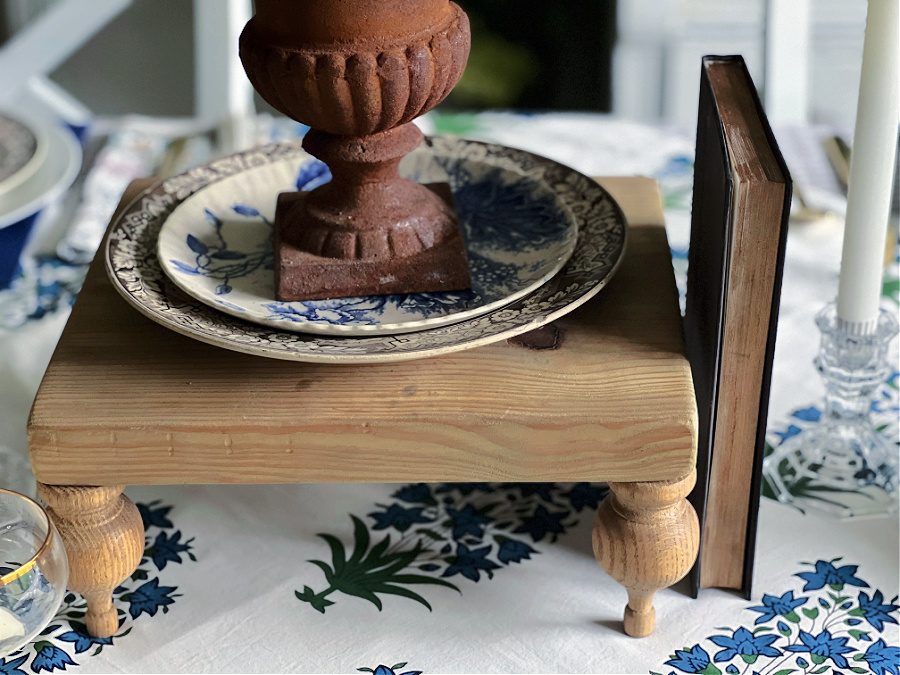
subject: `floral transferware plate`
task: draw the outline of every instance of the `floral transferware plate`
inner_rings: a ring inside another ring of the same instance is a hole
[[[274,298],[272,222],[278,192],[311,189],[331,179],[326,165],[304,153],[280,159],[207,185],[183,201],[165,220],[159,234],[157,254],[163,270],[181,290],[211,307],[242,319],[284,330],[324,334],[354,335],[397,334],[451,323],[489,312],[529,293],[555,274],[570,256],[576,242],[577,220],[538,176],[528,176],[490,163],[452,158],[453,169],[447,172],[446,161],[424,149],[412,153],[403,163],[403,174],[420,182],[449,181],[467,244],[473,285],[470,291],[371,296],[281,303]]]
[[[463,321],[404,334],[355,337],[290,332],[247,322],[218,311],[183,293],[165,274],[155,253],[158,236],[163,223],[180,204],[206,186],[265,165],[305,156],[298,143],[282,143],[249,150],[215,161],[166,180],[142,194],[124,210],[111,227],[106,244],[106,268],[116,290],[142,314],[179,333],[219,347],[272,358],[309,362],[352,363],[400,361],[444,354],[498,341],[532,330],[570,312],[598,293],[609,282],[624,254],[627,227],[621,209],[598,183],[570,168],[522,150],[454,138],[433,138],[419,151],[431,157],[454,184],[457,173],[476,163],[515,173],[544,183],[579,223],[575,251],[556,274],[532,292],[500,308]]]

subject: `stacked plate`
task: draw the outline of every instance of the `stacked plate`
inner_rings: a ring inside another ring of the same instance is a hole
[[[313,189],[330,179],[327,167],[305,153],[297,143],[275,144],[233,155],[164,181],[135,200],[112,226],[106,245],[107,270],[116,289],[140,312],[175,331],[224,348],[274,358],[302,361],[345,362],[397,361],[447,353],[503,339],[538,327],[574,309],[601,290],[615,272],[624,252],[626,226],[621,210],[611,197],[592,180],[567,167],[524,151],[459,139],[431,138],[403,161],[402,173],[422,183],[449,182],[466,239],[473,280],[471,291],[359,297],[317,301],[279,302],[274,299],[272,220],[278,192]]]
[[[29,115],[27,123],[22,119],[0,111],[0,289],[6,288],[10,283],[18,266],[19,258],[42,210],[71,186],[81,166],[81,149],[70,131],[51,123],[42,122],[38,116]]]

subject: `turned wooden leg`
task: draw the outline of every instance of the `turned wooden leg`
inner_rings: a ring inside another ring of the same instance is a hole
[[[140,515],[134,504],[122,494],[123,486],[90,487],[86,486],[53,486],[38,483],[38,492],[63,540],[70,567],[68,588],[82,594],[87,602],[86,627],[93,637],[110,637],[118,629],[118,616],[112,601],[112,591],[133,573],[139,563],[144,549],[144,531]]]
[[[658,590],[674,584],[689,572],[697,556],[699,541],[699,527],[697,515],[685,498],[694,486],[696,474],[693,470],[688,476],[675,481],[631,483],[610,483],[610,495],[600,504],[593,532],[593,544],[595,556],[602,567],[628,591],[628,601],[624,614],[624,630],[632,637],[644,637],[653,632],[655,625],[654,594]]]

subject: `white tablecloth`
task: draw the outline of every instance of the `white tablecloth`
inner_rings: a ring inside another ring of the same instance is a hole
[[[797,674],[835,672],[898,673],[898,521],[896,515],[845,521],[762,500],[753,602],[723,591],[709,590],[693,601],[678,587],[657,594],[657,633],[639,641],[624,636],[619,626],[626,593],[596,566],[589,543],[593,511],[605,489],[587,485],[442,485],[424,486],[369,485],[144,487],[127,490],[140,507],[147,529],[147,551],[139,569],[115,594],[125,620],[113,639],[93,640],[81,632],[81,601],[74,596],[39,640],[0,662],[4,675],[62,670],[88,672],[350,672],[368,668],[380,674],[416,672],[648,672]],[[690,135],[648,128],[595,115],[430,115],[426,127],[515,145],[561,160],[591,175],[640,174],[657,176],[663,184],[676,269],[683,280],[688,239],[692,143]],[[841,232],[840,220],[791,225],[770,414],[770,437],[774,444],[819,422],[822,388],[811,362],[819,343],[812,316],[835,294]],[[25,456],[24,424],[30,403],[67,315],[68,295],[53,266],[78,279],[81,268],[62,265],[51,256],[44,259],[47,306],[24,325],[0,334],[0,443]],[[399,570],[377,576],[375,568],[347,570],[331,579],[333,558],[367,542],[370,548],[387,536],[392,542],[386,554]],[[878,406],[896,424],[896,373]],[[413,558],[407,554],[419,540],[433,552]],[[886,287],[896,304],[896,264]]]

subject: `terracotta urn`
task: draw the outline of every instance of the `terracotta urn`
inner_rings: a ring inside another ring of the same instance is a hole
[[[330,166],[333,181],[307,193],[281,193],[275,217],[276,296],[288,300],[465,289],[471,284],[464,244],[447,188],[421,185],[398,176],[399,161],[422,141],[422,133],[410,121],[442,102],[459,80],[468,57],[470,38],[468,19],[456,3],[441,0],[256,0],[256,12],[240,36],[240,56],[249,78],[260,95],[279,111],[311,127],[302,146]]]

